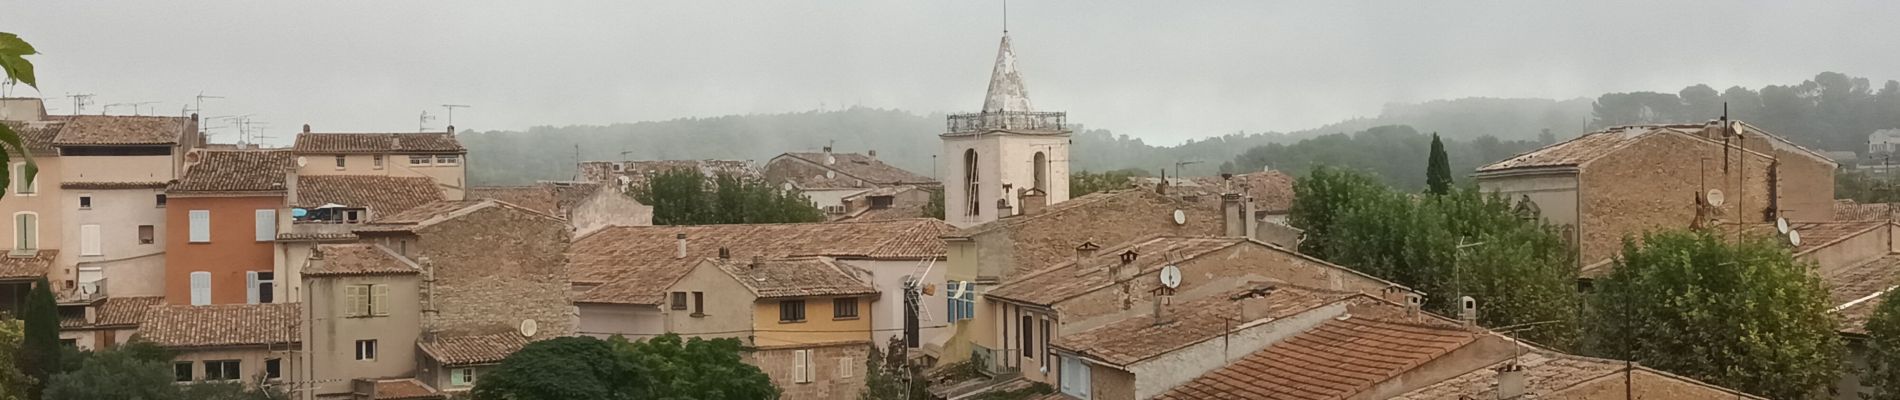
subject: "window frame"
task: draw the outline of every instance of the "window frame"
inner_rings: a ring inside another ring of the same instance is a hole
[[[174,382],[191,382],[196,379],[194,362],[189,361],[173,361]]]
[[[854,297],[842,297],[833,299],[833,320],[853,320],[860,319],[858,299]]]
[[[355,341],[355,361],[375,361],[377,356],[378,344],[376,339],[360,339]]]
[[[433,159],[433,165],[442,166],[459,166],[461,157],[462,156],[450,154],[448,155],[435,155]]]
[[[380,170],[384,169],[385,161],[385,155],[379,154],[374,154],[373,157],[373,161],[372,168],[375,170]]]
[[[282,379],[282,370],[281,366],[282,360],[281,358],[265,358],[265,368],[264,372],[266,380],[277,381]]]
[[[206,360],[202,362],[204,370],[204,381],[209,381],[228,382],[243,379],[241,369],[241,360]],[[213,369],[213,365],[217,366],[215,375]]]
[[[277,209],[257,209],[254,212],[255,226],[254,238],[256,242],[273,242],[277,233]]]
[[[1057,390],[1066,395],[1086,400],[1092,398],[1091,387],[1092,383],[1091,372],[1087,363],[1078,358],[1064,356],[1060,362]]]
[[[1019,317],[1020,322],[1018,331],[1020,351],[1019,352],[1021,357],[1033,360],[1037,359],[1033,348],[1035,344],[1034,338],[1035,334],[1034,319],[1031,315],[1024,314]]]
[[[103,256],[102,231],[102,226],[97,224],[84,224],[79,227],[80,244],[79,255],[90,257]]]
[[[39,230],[39,216],[37,212],[27,211],[21,211],[13,214],[13,231],[14,238],[13,249],[20,252],[35,251],[39,250],[40,239]]]
[[[189,280],[190,300],[192,305],[209,305],[212,301],[212,293],[211,289],[212,283],[212,277],[209,271],[193,271],[188,274]]]
[[[156,238],[157,238],[155,225],[137,225],[138,244],[144,245],[156,244]]]
[[[211,243],[211,214],[210,210],[188,210],[188,243]]]
[[[90,194],[83,194],[78,196],[79,206],[78,204],[79,210],[91,210],[93,207],[93,196]]]
[[[338,154],[340,155],[335,155],[335,170],[345,170],[347,167],[347,159],[345,155]]]
[[[168,198],[166,194],[160,193],[155,195],[155,208],[165,208],[168,203]]]
[[[697,317],[701,317],[705,316],[704,297],[704,293],[699,291],[692,292],[694,307],[693,312],[690,316]]]
[[[780,316],[780,323],[801,323],[806,321],[806,304],[804,299],[792,299],[788,300],[779,300]]]
[[[408,155],[408,165],[413,166],[429,166],[433,160],[433,155]]]
[[[36,196],[38,193],[37,188],[39,180],[33,178],[31,184],[25,185],[12,184],[15,195],[24,196]],[[26,162],[14,162],[10,168],[11,182],[23,182],[27,180],[26,170]]]
[[[669,309],[672,310],[686,310],[690,307],[687,303],[687,292],[681,291],[670,292],[669,299],[671,303]]]
[[[460,368],[454,368],[450,369],[450,387],[459,388],[468,387],[472,386],[476,382],[477,376],[473,367],[462,367]]]

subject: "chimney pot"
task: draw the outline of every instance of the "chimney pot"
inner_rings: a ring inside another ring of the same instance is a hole
[[[1497,382],[1497,393],[1499,399],[1516,399],[1525,395],[1526,388],[1525,367],[1511,363],[1506,363],[1495,370]]]
[[[721,259],[730,259],[731,254],[729,249],[725,247],[720,247],[718,250],[718,257]]]
[[[867,150],[867,155],[870,159],[875,160],[877,159],[877,151],[873,149],[871,150]]]
[[[1077,247],[1072,267],[1076,275],[1083,275],[1090,272],[1086,261],[1094,256],[1095,252],[1099,250],[1099,246],[1090,241],[1086,241]]]
[[[1460,317],[1465,328],[1472,328],[1476,326],[1477,310],[1477,304],[1474,298],[1467,296],[1462,296],[1459,300],[1461,311]]]
[[[677,244],[676,259],[683,259],[687,257],[688,243],[686,233],[680,233],[676,235]]]
[[[1268,285],[1266,286],[1259,286],[1244,292],[1235,295],[1229,299],[1239,303],[1240,315],[1240,323],[1246,323],[1270,317],[1270,301],[1265,299],[1278,289],[1274,286]]]
[[[446,127],[446,133],[453,135],[455,132],[455,128],[453,125],[449,125],[447,126]]]
[[[761,255],[754,255],[751,262],[750,267],[755,268],[762,266],[765,258]]]
[[[311,132],[311,125],[306,123],[307,124],[303,124],[302,128],[302,132],[307,133]]]

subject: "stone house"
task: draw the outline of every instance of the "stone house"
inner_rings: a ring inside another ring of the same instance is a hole
[[[146,311],[136,337],[174,352],[173,369],[177,382],[212,381],[242,381],[252,385],[258,382],[273,383],[289,377],[300,376],[297,369],[304,354],[299,350],[302,321],[300,306],[295,303],[261,304],[167,305],[152,307]]]
[[[938,187],[897,186],[872,189],[842,197],[842,204],[837,213],[826,212],[831,221],[869,221],[914,218],[935,218],[926,211],[934,192],[942,189]]]
[[[307,392],[318,396],[348,393],[353,380],[411,377],[415,373],[418,359],[416,344],[421,336],[421,320],[424,306],[421,298],[422,266],[381,245],[360,244],[319,244],[307,257],[307,264],[299,269],[306,297],[296,304],[303,309],[305,335],[301,349],[307,356],[297,378],[299,382],[312,382]]]
[[[374,243],[395,251],[397,255],[420,264],[425,275],[422,331],[428,334],[456,336],[514,331],[527,324],[536,325],[534,339],[572,335],[574,329],[572,306],[569,299],[567,261],[563,253],[568,247],[571,231],[565,219],[492,199],[432,202],[367,224],[354,231],[364,243]]]
[[[1570,237],[1577,245],[1579,267],[1586,268],[1605,262],[1619,250],[1623,238],[1659,228],[1724,223],[1761,223],[1783,218],[1793,221],[1826,221],[1832,218],[1832,160],[1737,121],[1729,125],[1651,125],[1619,127],[1582,136],[1479,168],[1475,175],[1480,188],[1523,202],[1550,222],[1570,230]]]
[[[165,245],[160,240],[167,221],[163,188],[178,176],[185,164],[187,151],[201,143],[196,117],[114,116],[72,116],[63,125],[52,144],[58,149],[61,167],[57,177],[39,174],[49,184],[59,184],[63,216],[60,220],[71,228],[63,229],[61,249],[76,250],[62,254],[72,256],[60,263],[72,262],[78,290],[69,300],[87,300],[105,296],[156,296],[164,294]],[[119,283],[107,287],[106,282]]]
[[[184,174],[167,187],[166,220],[174,222],[165,225],[164,292],[167,304],[221,304],[274,302],[276,277],[262,278],[275,274],[275,242],[279,225],[288,219],[285,197],[293,182],[294,154],[280,150],[195,150],[188,155]]]
[[[766,259],[761,255],[750,260],[723,258],[702,259],[688,273],[666,288],[668,306],[665,315],[667,331],[689,337],[734,337],[754,349],[745,359],[765,372],[786,399],[831,399],[855,396],[864,387],[864,369],[872,342],[875,316],[866,312],[880,295],[867,271],[826,258]]]
[[[1075,249],[1071,261],[1026,275],[983,293],[988,307],[974,318],[989,330],[975,335],[966,352],[982,358],[977,363],[993,370],[1019,370],[1026,379],[1055,384],[1057,375],[1047,355],[1050,341],[1123,321],[1135,315],[1152,314],[1153,302],[1188,302],[1225,293],[1258,282],[1271,282],[1345,293],[1359,293],[1401,301],[1417,301],[1417,295],[1406,287],[1265,243],[1239,237],[1158,236],[1105,248],[1087,242]],[[1176,267],[1182,279],[1174,289],[1163,289],[1160,276],[1165,265]]]
[[[1877,154],[1889,154],[1900,152],[1900,129],[1880,129],[1869,134],[1868,139],[1868,147],[1866,151],[1870,158]]]
[[[280,223],[273,258],[274,271],[272,278],[280,276],[287,279],[273,281],[273,297],[290,302],[299,301],[305,297],[302,291],[301,269],[314,246],[327,243],[352,243],[358,239],[352,231],[377,218],[394,215],[422,205],[444,200],[437,184],[431,178],[414,176],[352,175],[289,176],[290,183],[285,202],[291,207]]]
[[[608,226],[643,226],[652,225],[653,209],[618,191],[608,189],[607,185],[591,182],[543,181],[531,186],[507,187],[472,187],[468,197],[474,199],[491,198],[566,218],[575,230],[577,237]]]
[[[748,160],[644,160],[642,161],[595,161],[581,162],[577,167],[578,173],[583,180],[609,186],[619,192],[625,193],[632,187],[644,186],[651,177],[660,173],[678,169],[696,170],[709,180],[721,174],[726,174],[747,179],[764,179],[761,171]]]
[[[425,177],[433,180],[442,193],[442,197],[449,200],[463,200],[466,187],[466,150],[455,138],[454,127],[450,126],[445,132],[395,133],[315,133],[307,123],[297,136],[291,150],[297,157],[297,174],[303,176],[336,175],[371,175],[397,177]]]
[[[915,347],[921,338],[940,333],[945,324],[944,291],[935,284],[942,280],[944,249],[940,237],[953,229],[942,221],[929,219],[791,224],[739,224],[692,226],[608,227],[578,239],[568,252],[570,280],[579,312],[579,333],[603,337],[620,334],[634,340],[668,332],[667,286],[683,279],[699,261],[727,253],[732,259],[806,257],[823,257],[868,272],[872,285],[880,294],[864,311],[880,336],[869,340],[882,346],[890,336],[902,335]],[[904,293],[916,284],[919,296],[914,303],[905,302]]]
[[[70,267],[73,256],[59,251],[63,244],[64,216],[67,204],[58,180],[63,170],[63,164],[53,143],[65,123],[61,120],[47,120],[37,99],[8,99],[9,107],[19,110],[37,110],[37,112],[18,112],[15,120],[0,121],[19,134],[23,145],[32,155],[38,170],[29,185],[26,165],[20,153],[9,151],[12,163],[6,166],[10,184],[4,197],[0,197],[0,214],[7,217],[8,260],[3,262],[13,267],[0,281],[0,308],[10,312],[18,311],[34,281],[44,277],[52,284],[55,293],[71,292],[77,288],[77,275]]]
[[[162,304],[163,298],[159,296],[123,296],[101,298],[76,306],[63,306],[59,307],[60,339],[79,350],[100,350],[126,343],[136,332],[146,312],[150,307]]]
[[[464,393],[472,388],[478,379],[508,356],[529,344],[529,339],[518,332],[504,332],[495,334],[452,336],[435,336],[418,344],[423,356],[417,374],[418,383],[429,388],[439,388],[439,392],[445,394]]]
[[[763,169],[763,176],[769,183],[786,185],[807,195],[815,206],[832,214],[843,214],[844,199],[871,189],[903,186],[942,187],[935,179],[910,172],[878,160],[875,149],[863,153],[834,153],[831,146],[825,146],[821,152],[790,152],[775,157],[766,163]]]

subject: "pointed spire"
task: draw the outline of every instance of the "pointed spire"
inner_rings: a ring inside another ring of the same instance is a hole
[[[1015,64],[1015,57],[1010,45],[1010,39],[1006,32],[1002,38],[982,112],[1027,112],[1032,110],[1025,86]]]

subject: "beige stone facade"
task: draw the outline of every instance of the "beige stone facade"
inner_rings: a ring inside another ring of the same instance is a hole
[[[354,276],[304,277],[304,286],[308,297],[302,301],[308,320],[303,323],[308,329],[303,351],[310,356],[300,380],[314,382],[309,392],[316,395],[348,393],[351,379],[409,377],[416,371],[418,357],[415,345],[421,333],[422,306],[419,289],[421,282],[418,273]],[[353,288],[370,288],[372,297],[375,291],[386,291],[386,296],[372,301],[387,300],[383,308],[372,313],[352,309],[352,292]],[[374,356],[359,356],[359,342],[374,341]]]
[[[794,400],[844,399],[855,398],[865,386],[864,379],[868,357],[872,355],[869,343],[841,343],[828,345],[793,348],[762,348],[745,355],[748,362],[761,368],[781,392],[781,399]],[[800,364],[805,365],[809,378],[804,381],[794,380]],[[806,359],[802,362],[797,359],[801,356]]]

